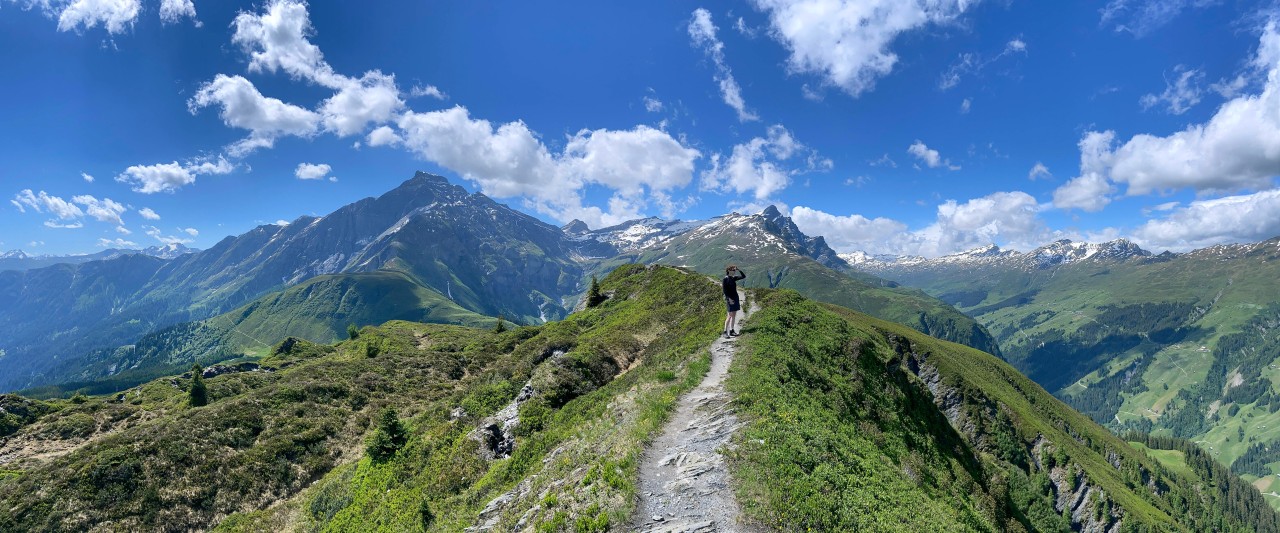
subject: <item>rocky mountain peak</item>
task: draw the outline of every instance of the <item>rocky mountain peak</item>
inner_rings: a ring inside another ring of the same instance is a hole
[[[809,257],[830,268],[842,271],[850,269],[849,264],[843,259],[830,247],[823,236],[811,237],[805,234],[794,222],[791,218],[784,215],[772,204],[759,213],[747,218],[760,221],[760,229],[780,239],[787,250],[797,254]]]
[[[567,234],[572,235],[578,235],[586,233],[590,231],[590,229],[586,224],[586,223],[578,219],[575,219],[561,227],[561,230]]]

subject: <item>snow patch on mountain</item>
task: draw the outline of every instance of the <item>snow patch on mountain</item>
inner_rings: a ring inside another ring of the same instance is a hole
[[[1063,239],[1024,253],[1012,250],[1003,250],[993,244],[954,254],[932,259],[914,256],[873,255],[858,251],[840,254],[841,258],[857,269],[873,273],[908,272],[917,270],[998,267],[1012,268],[1027,271],[1047,269],[1062,265],[1087,261],[1122,261],[1139,257],[1148,257],[1152,254],[1124,238],[1101,243],[1078,242]]]
[[[561,228],[569,239],[581,243],[598,243],[610,246],[619,253],[629,253],[659,247],[676,237],[706,225],[709,221],[690,220],[692,221],[674,220],[669,221],[654,217],[629,221],[613,226],[596,230],[589,230],[585,224],[576,220]]]

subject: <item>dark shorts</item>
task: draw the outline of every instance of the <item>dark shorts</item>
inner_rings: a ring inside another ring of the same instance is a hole
[[[740,310],[740,301],[726,297],[725,301],[727,312],[735,312]]]

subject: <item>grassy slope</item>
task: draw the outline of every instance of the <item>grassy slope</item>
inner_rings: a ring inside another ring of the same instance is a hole
[[[217,527],[223,531],[454,531],[491,518],[499,530],[602,531],[623,522],[634,508],[637,456],[682,392],[697,384],[709,364],[705,348],[716,335],[722,315],[716,286],[704,277],[670,268],[627,266],[602,281],[612,300],[560,322],[503,332],[393,321],[330,347],[300,342],[263,361],[278,371],[231,374],[208,379],[210,406],[186,407],[185,381],[159,380],[131,390],[120,400],[59,401],[59,410],[25,426],[0,447],[0,455],[27,453],[0,475],[0,530],[175,529]],[[1084,473],[1079,482],[1101,489],[1129,523],[1230,531],[1232,522],[1213,522],[1193,500],[1185,512],[1133,485],[1131,476],[1147,476],[1171,494],[1185,495],[1188,482],[1061,404],[996,358],[853,312],[804,300],[792,291],[770,291],[748,330],[747,349],[735,363],[729,382],[749,420],[732,462],[748,512],[783,529],[970,530],[1064,529],[1069,523],[1051,507],[1051,476],[1031,465],[1048,463],[1059,477],[1070,469]],[[483,459],[471,432],[514,398],[527,381],[537,394],[522,405],[514,455],[498,460]],[[374,462],[362,453],[373,420],[384,406],[395,406],[410,429],[409,442],[387,461]],[[957,432],[904,361],[921,359],[941,374],[941,387],[960,393],[961,430]],[[1108,516],[1110,505],[1096,498],[1085,514]],[[1124,469],[1110,466],[1107,452],[1119,457]],[[510,496],[505,505],[489,505],[500,495]],[[53,457],[31,455],[53,449]]]
[[[0,482],[0,530],[205,528],[222,521],[225,530],[324,529],[358,531],[404,531],[422,527],[425,508],[431,512],[430,529],[454,531],[473,522],[488,501],[528,479],[532,485],[500,519],[510,526],[528,507],[540,506],[539,521],[588,529],[622,521],[633,507],[635,466],[645,436],[657,428],[680,392],[694,385],[707,368],[705,349],[719,329],[720,307],[715,286],[708,279],[667,268],[628,267],[604,280],[604,287],[619,296],[599,307],[544,326],[519,328],[502,333],[460,327],[398,322],[364,329],[358,339],[327,346],[299,343],[291,350],[263,361],[279,371],[231,374],[208,379],[211,405],[189,409],[183,382],[156,381],[126,392],[123,403],[100,397],[72,405],[19,430],[4,451],[58,450],[53,458],[30,457],[9,465]],[[484,461],[470,435],[483,419],[509,402],[530,379],[540,394],[523,409],[528,420],[512,458]],[[392,460],[376,464],[363,456],[362,443],[371,419],[386,405],[398,407],[413,436]],[[458,406],[467,413],[455,420],[449,413]]]
[[[1268,241],[1247,254],[1210,249],[1162,262],[1133,260],[1117,264],[1081,263],[1038,272],[986,272],[979,275],[925,275],[902,278],[946,299],[975,290],[984,297],[961,306],[994,332],[1011,363],[1071,402],[1105,379],[1134,367],[1143,356],[1139,347],[1119,351],[1091,350],[1094,359],[1076,370],[1064,371],[1055,367],[1040,374],[1036,363],[1019,359],[1044,335],[1057,331],[1069,337],[1098,319],[1104,306],[1173,302],[1193,303],[1204,315],[1189,317],[1185,325],[1197,333],[1182,341],[1160,345],[1111,410],[1102,416],[1126,425],[1151,420],[1157,433],[1162,433],[1164,416],[1179,393],[1204,381],[1213,361],[1215,348],[1221,337],[1235,333],[1268,305],[1280,301],[1280,261],[1276,261],[1278,241]],[[1268,411],[1266,404],[1241,404],[1238,416],[1217,418],[1208,431],[1189,436],[1225,464],[1230,464],[1254,442],[1280,441],[1280,415]],[[1279,391],[1280,368],[1265,367],[1262,375],[1247,378],[1272,380],[1272,390]],[[1033,295],[1027,303],[999,307],[998,303],[1018,295]],[[1280,510],[1280,498],[1273,498],[1271,503]]]
[[[1174,473],[1051,396],[1003,362],[991,356],[847,310],[821,307],[784,291],[763,298],[764,309],[748,327],[750,354],[737,360],[729,382],[751,420],[743,434],[735,466],[749,512],[773,525],[797,529],[842,529],[925,530],[957,527],[973,530],[1059,529],[1062,517],[1044,508],[1049,479],[1062,478],[1064,463],[1082,474],[1083,481],[1106,493],[1106,501],[1123,511],[1127,527],[1248,530],[1252,526],[1216,515],[1214,510],[1173,504],[1167,494],[1193,495],[1195,481]],[[960,435],[938,419],[931,397],[904,361],[911,359],[936,368],[941,378],[937,391],[960,391]],[[1153,477],[1169,487],[1165,497],[1154,496],[1145,484]],[[1105,516],[1110,505],[1095,497],[1093,516]]]
[[[435,290],[422,285],[405,273],[396,271],[375,272],[318,276],[291,288],[265,296],[243,307],[209,320],[211,325],[228,331],[227,340],[232,347],[247,350],[262,350],[269,347],[269,343],[288,336],[300,337],[315,342],[330,343],[345,337],[348,324],[360,326],[398,320],[432,323],[444,323],[478,327],[493,326],[494,319],[466,310]]]
[[[44,398],[69,395],[75,392],[102,394],[120,391],[165,375],[184,371],[193,363],[207,365],[244,358],[255,360],[268,354],[273,344],[283,338],[293,336],[320,343],[330,343],[346,337],[348,324],[360,326],[395,320],[491,327],[497,320],[468,311],[403,272],[384,270],[375,272],[318,276],[293,287],[269,294],[239,308],[203,321],[176,325],[143,337],[132,344],[111,350],[100,350],[72,363],[75,369],[63,372],[76,377],[75,381],[23,391],[27,395]]]

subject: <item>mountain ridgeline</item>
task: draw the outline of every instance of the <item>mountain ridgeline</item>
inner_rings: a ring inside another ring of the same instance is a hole
[[[323,217],[302,217],[286,225],[264,225],[203,250],[167,259],[138,255],[0,273],[0,325],[11,334],[0,340],[0,390],[30,388],[46,397],[79,389],[104,393],[182,370],[194,362],[211,363],[228,357],[263,357],[275,340],[289,335],[327,344],[345,337],[348,324],[375,324],[394,319],[470,325],[493,324],[498,318],[514,324],[535,324],[564,317],[585,290],[588,278],[629,262],[678,264],[715,276],[729,262],[738,262],[754,273],[747,285],[789,287],[814,297],[905,324],[938,337],[998,353],[998,345],[981,325],[935,298],[853,270],[819,237],[808,237],[774,208],[749,216],[733,214],[706,221],[641,220],[593,231],[580,222],[559,229],[432,175],[420,173],[388,193],[349,204]]]
[[[1276,333],[1280,320],[1280,242],[1279,238],[1258,243],[1215,246],[1181,254],[1154,255],[1124,240],[1095,244],[1060,241],[1025,254],[989,247],[933,260],[914,258],[876,258],[859,253],[844,258],[865,271],[919,287],[977,318],[996,335],[1005,357],[1015,367],[1077,409],[1117,430],[1135,430],[1194,441],[1209,455],[1255,482],[1273,506],[1280,508],[1280,408],[1280,350]]]
[[[604,531],[624,529],[635,511],[640,453],[683,393],[699,383],[711,364],[707,348],[720,332],[719,286],[689,269],[634,265],[619,266],[600,282],[606,301],[553,322],[502,330],[398,321],[362,328],[353,337],[328,345],[287,337],[257,364],[205,368],[203,402],[195,403],[195,375],[161,378],[117,395],[45,401],[0,396],[7,415],[0,451],[0,530],[329,531]],[[1200,454],[1172,467],[1154,456],[1172,446],[1153,438],[1132,445],[1071,409],[994,356],[851,310],[807,299],[792,290],[756,289],[747,296],[761,307],[749,323],[727,382],[743,423],[727,452],[736,496],[755,525],[787,531],[1278,531],[1277,517],[1260,495]]]

